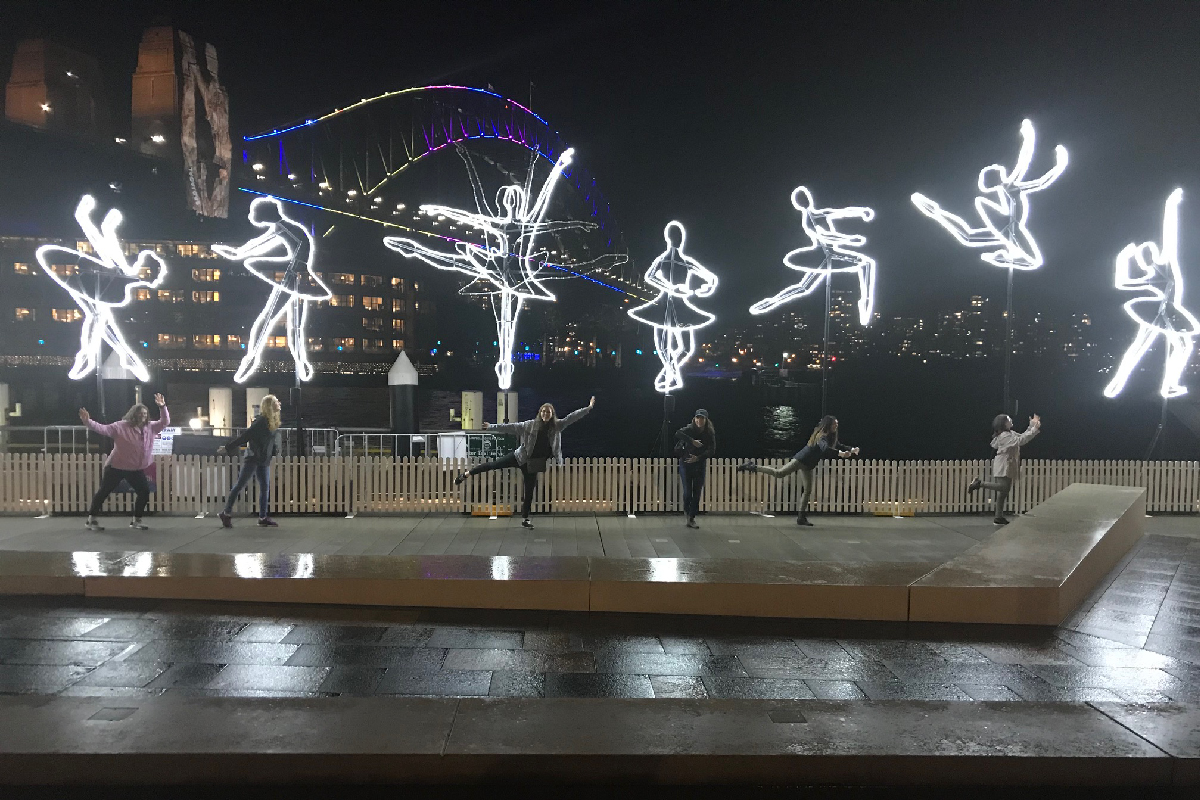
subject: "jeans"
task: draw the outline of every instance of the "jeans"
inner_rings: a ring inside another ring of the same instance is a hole
[[[993,481],[981,483],[981,488],[994,491],[996,492],[995,503],[995,519],[1004,519],[1004,508],[1012,486],[1012,477],[997,477]]]
[[[688,464],[681,461],[678,468],[682,486],[683,502],[685,513],[688,519],[693,519],[698,513],[706,476],[706,463],[704,459]]]
[[[777,478],[782,478],[799,471],[799,478],[801,493],[798,502],[798,518],[802,520],[806,518],[814,482],[813,469],[805,466],[797,459],[792,459],[784,466],[780,468],[758,465],[755,471]]]
[[[107,465],[103,471],[100,487],[93,499],[89,512],[89,516],[95,517],[99,512],[104,502],[123,480],[127,481],[136,493],[134,517],[141,518],[148,504],[150,490],[148,480],[143,470],[120,470]]]
[[[529,471],[517,461],[514,452],[502,458],[476,466],[469,470],[468,475],[475,475],[490,471],[509,468],[516,468],[521,471],[523,478],[523,519],[529,519],[531,512],[531,507],[538,480],[538,473]]]
[[[259,490],[259,519],[266,519],[269,515],[269,462],[261,462],[251,458],[246,458],[243,462],[238,478],[230,493],[223,512],[227,515],[231,514],[236,497],[250,481],[252,477],[257,479]]]

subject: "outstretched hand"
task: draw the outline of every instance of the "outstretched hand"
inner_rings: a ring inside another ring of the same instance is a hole
[[[850,451],[851,455],[858,455],[860,451],[858,447],[852,447]]]
[[[225,445],[222,445],[217,448],[216,452],[219,454],[227,454],[227,449]]]
[[[486,430],[490,427],[490,422],[489,424],[486,420],[482,422],[482,428]]]
[[[86,408],[79,408],[79,417],[81,421],[85,424],[90,420],[90,415]]]
[[[1029,423],[1031,427],[1040,427],[1041,423],[1040,415],[1035,414],[1030,417]]]
[[[588,406],[589,409],[593,408],[595,404],[595,398],[593,395],[590,399]]]
[[[159,406],[162,407],[166,405],[164,396],[160,393],[155,393],[154,398],[155,403]]]

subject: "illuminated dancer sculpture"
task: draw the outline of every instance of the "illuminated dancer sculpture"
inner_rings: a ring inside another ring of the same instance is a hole
[[[280,318],[286,316],[286,340],[295,362],[296,375],[303,382],[311,379],[314,370],[308,359],[305,329],[310,302],[327,301],[333,294],[312,268],[315,254],[315,243],[307,228],[284,215],[282,203],[274,197],[260,197],[251,202],[249,221],[257,227],[266,229],[262,234],[237,247],[215,243],[211,249],[226,259],[243,262],[247,270],[273,287],[264,307],[252,326],[246,345],[247,350],[235,375],[235,382],[244,383],[259,369],[263,350]]]
[[[82,311],[83,317],[80,347],[68,376],[77,381],[99,368],[102,343],[107,342],[120,358],[123,367],[145,383],[150,375],[143,363],[126,341],[116,321],[113,310],[131,303],[138,288],[154,289],[161,285],[168,272],[164,261],[152,251],[140,251],[133,265],[129,263],[116,231],[122,220],[120,212],[114,208],[106,214],[99,228],[90,220],[97,203],[91,195],[83,195],[74,215],[95,255],[56,245],[43,245],[35,252],[38,262],[47,275],[66,290]],[[57,253],[75,258],[80,266],[91,269],[68,275],[59,273],[50,259]],[[152,274],[151,280],[141,277],[146,270]]]
[[[981,227],[973,228],[962,218],[944,210],[934,201],[919,192],[911,196],[912,201],[922,213],[938,222],[962,244],[969,247],[995,248],[979,257],[983,260],[998,267],[1026,270],[1036,269],[1043,264],[1042,254],[1027,227],[1029,211],[1028,195],[1045,188],[1055,181],[1066,169],[1068,158],[1066,149],[1060,144],[1055,148],[1056,164],[1039,178],[1025,179],[1035,150],[1035,133],[1032,123],[1026,119],[1021,124],[1022,143],[1016,163],[1011,172],[1001,165],[992,164],[980,171],[977,185],[982,194],[973,201],[982,223]]]
[[[1125,311],[1139,324],[1139,330],[1123,357],[1116,374],[1104,391],[1105,396],[1114,397],[1122,391],[1133,370],[1160,334],[1166,345],[1166,361],[1160,393],[1164,400],[1185,394],[1188,390],[1180,384],[1181,376],[1192,355],[1195,337],[1200,333],[1200,321],[1182,305],[1183,281],[1178,259],[1178,211],[1182,198],[1182,189],[1175,189],[1167,199],[1165,207],[1161,248],[1157,243],[1127,244],[1120,252],[1115,261],[1116,287],[1121,290],[1130,291],[1144,290],[1147,294],[1124,303]]]
[[[444,216],[451,221],[480,231],[485,239],[483,245],[462,241],[455,242],[455,252],[434,250],[408,238],[388,237],[383,240],[386,246],[408,258],[415,258],[439,269],[463,273],[475,279],[460,291],[464,294],[485,294],[490,296],[497,327],[499,352],[495,368],[500,390],[511,388],[513,369],[513,351],[519,314],[526,300],[554,301],[557,297],[543,285],[540,273],[546,251],[538,249],[536,242],[538,235],[570,229],[587,229],[595,227],[594,223],[578,221],[546,221],[551,193],[573,158],[574,150],[569,148],[560,155],[535,199],[532,184],[534,172],[531,166],[525,185],[507,185],[498,190],[494,211],[489,205],[479,177],[469,156],[460,148],[459,154],[465,162],[474,193],[477,211],[471,212],[439,205],[424,204],[419,208],[427,214]]]
[[[865,246],[866,236],[841,233],[835,229],[834,220],[852,218],[870,221],[874,216],[873,210],[865,207],[817,208],[810,191],[801,185],[792,192],[791,201],[794,207],[802,213],[802,228],[811,241],[810,245],[790,251],[784,258],[785,266],[803,273],[803,279],[772,296],[750,306],[750,312],[757,315],[767,313],[793,300],[809,295],[836,272],[853,272],[857,274],[860,290],[858,304],[859,318],[862,325],[869,325],[873,307],[876,266],[875,260],[852,249]],[[823,257],[818,265],[812,267],[800,261],[805,255],[819,250]]]
[[[629,311],[630,316],[653,327],[657,354],[663,366],[655,378],[655,390],[667,394],[683,386],[681,368],[696,351],[695,331],[715,321],[715,316],[692,305],[691,297],[707,297],[713,294],[718,284],[718,276],[684,253],[686,234],[683,224],[671,220],[663,231],[668,248],[653,261],[644,277],[646,283],[660,292],[654,299]]]

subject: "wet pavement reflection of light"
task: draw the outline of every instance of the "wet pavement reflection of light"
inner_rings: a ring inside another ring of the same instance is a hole
[[[678,582],[681,580],[679,570],[679,559],[673,558],[652,558],[648,560],[650,567],[650,580],[657,582]]]
[[[100,565],[99,553],[93,552],[73,552],[71,556],[73,569],[75,574],[81,577],[95,577],[102,576],[104,573]]]
[[[265,556],[262,554],[236,554],[234,557],[234,571],[239,577],[246,578],[263,578]]]
[[[498,556],[491,559],[491,577],[495,580],[509,580],[511,576],[511,557],[505,556]]]

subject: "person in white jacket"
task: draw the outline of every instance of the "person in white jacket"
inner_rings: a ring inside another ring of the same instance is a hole
[[[1013,423],[1009,415],[1001,414],[994,419],[991,445],[997,452],[993,462],[993,481],[985,482],[978,478],[973,479],[968,488],[968,493],[973,493],[981,488],[996,492],[994,524],[1001,525],[1007,524],[1008,520],[1004,516],[1004,507],[1014,481],[1019,477],[1020,467],[1020,447],[1033,439],[1040,431],[1040,417],[1036,414],[1030,417],[1029,424],[1025,432],[1018,434],[1013,429]]]

